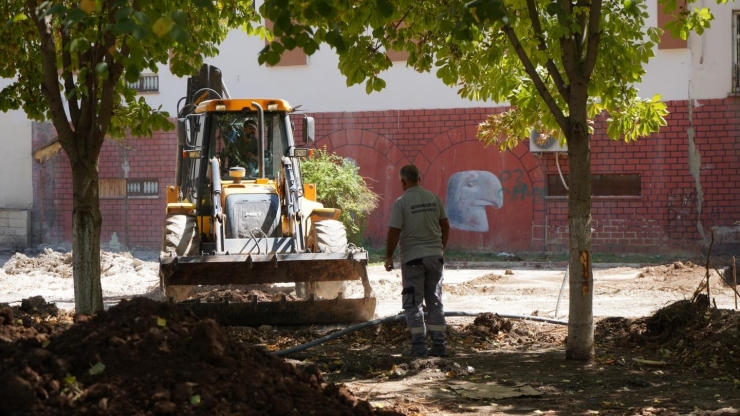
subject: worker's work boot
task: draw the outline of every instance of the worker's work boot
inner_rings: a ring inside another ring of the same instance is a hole
[[[412,334],[411,341],[411,348],[402,352],[402,357],[408,357],[427,358],[426,335],[427,334],[421,333],[419,334]]]
[[[446,337],[444,332],[440,331],[430,331],[430,335],[432,340],[432,348],[429,350],[428,355],[436,357],[446,357],[450,355],[447,350],[446,345]]]

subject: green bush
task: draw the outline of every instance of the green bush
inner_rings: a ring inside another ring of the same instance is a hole
[[[359,167],[350,160],[329,152],[325,149],[317,149],[312,157],[302,160],[301,170],[304,183],[312,183],[316,185],[317,193],[317,201],[331,208],[338,208],[342,210],[339,220],[344,224],[347,231],[348,241],[357,245],[361,245],[363,232],[367,224],[367,216],[377,207],[378,195],[368,188],[366,181],[359,173]]]

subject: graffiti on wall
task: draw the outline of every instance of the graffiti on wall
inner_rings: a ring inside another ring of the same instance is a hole
[[[524,200],[529,197],[541,197],[545,196],[545,189],[540,187],[532,186],[528,185],[524,180],[525,172],[521,169],[516,169],[512,170],[505,170],[500,173],[501,182],[505,184],[501,192],[507,195],[507,199],[516,200]]]
[[[696,205],[697,195],[695,189],[687,189],[683,190],[675,190],[667,196],[667,202],[665,206],[667,223],[666,226],[666,235],[671,239],[690,239],[696,229],[697,218],[696,213]]]
[[[668,195],[665,207],[666,211],[666,233],[670,239],[678,239],[691,238],[697,230],[699,209],[697,200],[698,198],[696,189],[686,189],[682,190],[676,190]],[[702,225],[705,227],[717,222],[717,215],[713,213],[705,207],[701,213]]]
[[[450,176],[447,186],[446,197],[446,208],[450,224],[453,228],[466,231],[487,232],[489,229],[485,206],[492,206],[498,209],[502,207],[504,202],[501,181],[492,172],[472,170],[458,172]]]

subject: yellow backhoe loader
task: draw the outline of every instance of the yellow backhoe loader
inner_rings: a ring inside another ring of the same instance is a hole
[[[178,147],[175,185],[167,186],[167,202],[160,261],[160,283],[165,296],[171,301],[193,310],[198,316],[214,318],[225,325],[290,325],[312,323],[346,323],[370,320],[374,316],[376,300],[367,275],[368,252],[347,243],[345,227],[337,219],[341,211],[316,203],[316,188],[304,183],[301,174],[301,160],[312,153],[312,149],[297,147],[293,135],[294,126],[289,115],[295,111],[285,100],[264,98],[230,98],[221,81],[221,71],[205,63],[199,74],[188,79],[187,95],[178,104]],[[193,296],[198,285],[218,286],[293,283],[297,300],[283,295],[266,302],[253,295],[248,302],[206,302]],[[303,115],[302,123],[303,143],[310,144],[314,138],[314,119]],[[361,280],[364,295],[354,298],[345,297],[346,282],[351,280]]]

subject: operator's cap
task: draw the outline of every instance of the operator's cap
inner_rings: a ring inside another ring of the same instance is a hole
[[[244,127],[251,126],[257,128],[258,124],[257,123],[254,119],[248,118],[250,119],[245,120],[244,125]]]

